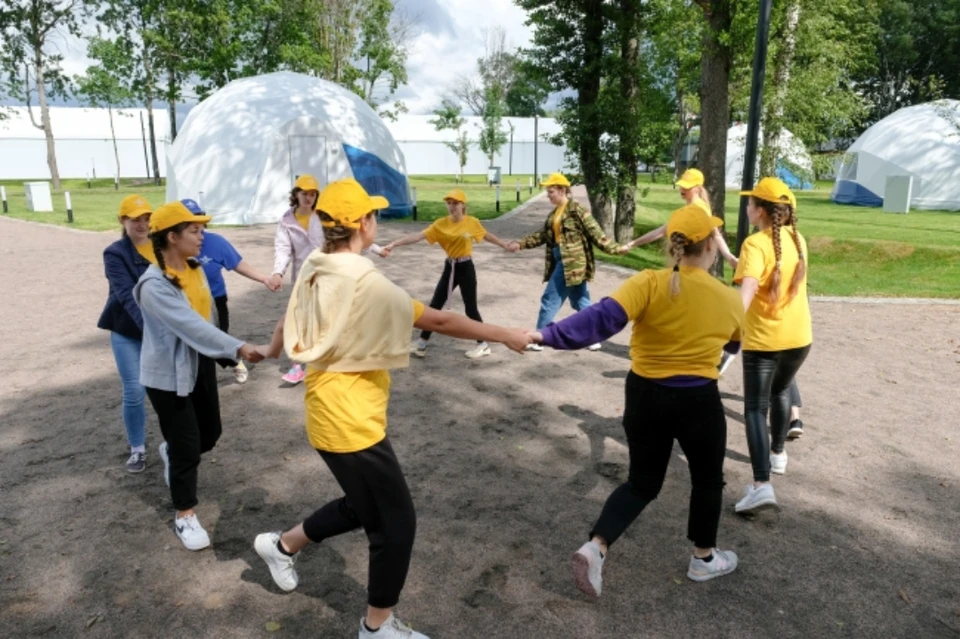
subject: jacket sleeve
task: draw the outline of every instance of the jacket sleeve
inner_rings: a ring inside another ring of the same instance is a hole
[[[292,246],[288,231],[285,229],[281,218],[277,225],[277,229],[275,239],[275,261],[273,269],[273,274],[278,274],[283,275],[290,263],[292,256]]]
[[[606,236],[602,228],[593,216],[579,207],[571,207],[571,212],[578,217],[591,242],[605,252],[615,254],[622,249],[621,245],[617,244],[615,240]]]
[[[157,278],[145,282],[140,286],[139,298],[140,304],[144,311],[161,323],[191,348],[212,359],[229,359],[236,360],[238,351],[245,343],[223,332],[205,320],[191,308],[188,301],[170,284]]]
[[[547,235],[546,226],[537,231],[523,238],[519,242],[522,249],[528,249],[537,247],[547,243],[548,239]]]
[[[130,272],[122,257],[114,252],[107,249],[103,254],[105,273],[111,290],[117,297],[125,311],[129,314],[139,329],[143,329],[143,321],[141,311],[133,296],[133,289],[138,281]]]

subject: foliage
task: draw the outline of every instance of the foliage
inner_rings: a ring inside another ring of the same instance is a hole
[[[455,132],[455,141],[443,143],[457,155],[459,166],[459,179],[463,181],[463,169],[467,162],[469,150],[471,143],[467,132],[463,130],[466,120],[461,115],[462,108],[449,99],[444,99],[441,106],[434,111],[436,118],[429,121],[439,130],[451,130]]]

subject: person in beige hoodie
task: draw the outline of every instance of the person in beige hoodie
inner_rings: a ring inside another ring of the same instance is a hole
[[[377,229],[376,211],[388,207],[386,198],[368,195],[357,181],[349,179],[328,184],[316,203],[324,234],[324,246],[310,254],[298,275],[285,316],[278,324],[271,345],[262,351],[265,356],[278,357],[282,348],[293,361],[306,364],[306,428],[308,437],[344,491],[344,496],[330,502],[286,532],[258,534],[253,547],[267,564],[278,587],[291,592],[299,583],[294,564],[296,554],[310,542],[318,542],[362,527],[370,540],[368,607],[359,627],[359,639],[427,639],[422,633],[414,632],[392,613],[405,582],[415,536],[416,514],[404,476],[386,432],[391,369],[409,366],[409,337],[414,327],[460,338],[502,343],[521,354],[531,339],[522,329],[508,329],[426,307],[382,275],[362,252],[373,243]]]

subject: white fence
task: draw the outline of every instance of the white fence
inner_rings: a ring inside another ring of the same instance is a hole
[[[112,139],[72,139],[56,138],[55,149],[59,171],[62,178],[84,178],[89,177],[112,178],[117,170]],[[49,179],[46,141],[42,139],[4,138],[0,141],[0,179]],[[152,165],[149,170],[145,161],[143,139],[117,139],[121,178],[145,177],[152,174]],[[157,148],[160,175],[165,176],[166,167],[163,141],[158,139]],[[146,160],[152,164],[148,140]]]

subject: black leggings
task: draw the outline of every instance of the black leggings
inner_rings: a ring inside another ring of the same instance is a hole
[[[629,448],[630,464],[628,480],[610,494],[590,535],[599,535],[611,546],[642,511],[660,492],[672,454],[674,439],[678,442],[687,458],[692,484],[687,536],[699,548],[715,548],[722,502],[723,466],[726,447],[726,420],[716,380],[701,386],[681,388],[667,387],[639,376],[631,371],[626,380],[626,399],[623,425]]]
[[[197,378],[193,391],[186,397],[180,397],[173,391],[160,390],[147,387],[146,392],[157,415],[161,431],[168,448],[170,491],[174,507],[179,511],[188,510],[198,504],[197,495],[198,468],[202,454],[213,449],[222,433],[216,372],[214,361],[200,354]]]
[[[804,347],[779,351],[744,351],[742,360],[746,433],[755,482],[769,481],[770,467],[769,455],[771,451],[778,453],[783,452],[789,421],[791,402],[790,385],[811,350],[809,345]],[[770,416],[770,437],[767,433],[767,416],[769,410]]]
[[[372,447],[354,453],[336,453],[318,451],[346,495],[328,503],[308,517],[303,523],[304,533],[311,541],[316,542],[363,527],[369,541],[368,604],[378,608],[391,608],[397,604],[407,575],[416,531],[416,517],[412,500],[401,469],[389,440],[386,438]]]
[[[228,300],[227,294],[214,299],[215,307],[217,311],[218,328],[225,333],[229,333],[229,312],[227,304]],[[217,359],[215,362],[223,368],[232,368],[237,366],[237,361],[230,359]]]
[[[453,286],[454,290],[459,286],[465,307],[466,315],[470,318],[479,322],[483,321],[479,312],[477,302],[477,281],[475,267],[471,259],[463,262],[456,263],[455,268]],[[442,309],[448,298],[448,289],[452,290],[450,286],[450,277],[452,264],[450,260],[446,260],[441,278],[437,284],[432,298],[429,307],[435,309]],[[419,338],[425,341],[429,339],[432,333],[428,331],[422,331]]]

